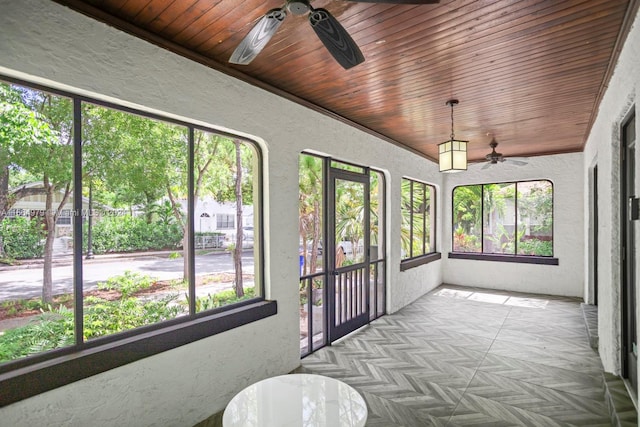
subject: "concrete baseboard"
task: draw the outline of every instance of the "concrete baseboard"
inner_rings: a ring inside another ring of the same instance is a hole
[[[222,421],[223,411],[221,411],[211,416],[195,425],[194,427],[222,427]]]
[[[620,377],[604,372],[603,377],[605,388],[605,402],[607,405],[610,413],[612,426],[627,427],[638,427],[638,422],[637,411],[628,393],[623,380]]]
[[[581,303],[581,307],[589,341],[590,346],[597,351],[599,342],[598,329],[598,315],[597,306],[583,303]]]

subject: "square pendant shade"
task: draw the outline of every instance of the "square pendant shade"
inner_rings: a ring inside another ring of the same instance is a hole
[[[467,170],[467,145],[468,141],[463,141],[452,139],[438,145],[439,165],[440,172],[455,172]]]

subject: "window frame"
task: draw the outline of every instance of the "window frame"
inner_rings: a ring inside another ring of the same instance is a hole
[[[512,181],[490,182],[485,183],[457,185],[451,190],[451,250],[448,255],[448,258],[455,259],[462,259],[519,263],[549,265],[559,265],[559,261],[555,254],[555,217],[554,213],[555,201],[555,190],[553,180],[546,178],[534,179]],[[514,202],[515,206],[515,214],[514,235],[517,236],[518,226],[518,183],[548,182],[552,188],[551,199],[551,213],[552,223],[551,227],[552,255],[526,255],[517,253],[517,238],[513,254],[484,253],[484,196],[485,192],[484,187],[488,185],[505,184],[513,184],[515,188]],[[480,236],[481,248],[481,252],[460,252],[454,251],[453,245],[455,232],[454,227],[454,193],[460,187],[482,186],[481,215],[481,232]]]
[[[431,204],[431,212],[429,212],[430,227],[429,232],[429,245],[431,245],[431,251],[414,256],[410,252],[410,256],[401,260],[400,265],[400,272],[441,259],[441,253],[436,250],[437,244],[437,191],[435,185],[408,177],[402,177],[400,189],[402,202],[402,186],[404,180],[410,182],[410,195],[411,205],[413,206],[414,195],[418,193],[414,189],[414,184],[420,184],[422,195],[424,199],[425,191],[429,187],[431,190],[430,200]],[[413,213],[411,210],[410,229],[410,240],[413,241]],[[422,241],[422,247],[425,248],[427,243],[423,232]],[[402,220],[402,203],[400,209],[400,216]],[[425,212],[423,222],[423,227],[427,215]],[[412,250],[412,245],[409,249]]]
[[[235,229],[235,216],[231,214],[216,214],[216,230],[231,230]]]
[[[240,140],[253,146],[256,158],[256,189],[254,197],[254,214],[258,215],[256,226],[260,232],[254,238],[254,245],[258,246],[255,286],[259,288],[258,296],[241,302],[202,312],[189,309],[189,314],[169,320],[86,341],[82,340],[78,326],[82,319],[82,299],[77,297],[78,292],[82,295],[83,276],[82,215],[72,215],[74,248],[81,248],[73,252],[73,284],[76,303],[76,344],[0,364],[0,408],[4,406],[156,354],[176,348],[235,328],[277,314],[277,302],[265,300],[264,261],[264,203],[263,155],[258,143],[246,137],[149,112],[34,83],[0,74],[0,81],[69,98],[73,106],[73,139],[74,205],[70,211],[82,212],[82,156],[81,105],[85,102],[120,111],[185,127],[189,134],[189,177],[188,202],[189,254],[188,267],[190,272],[189,289],[195,286],[194,270],[195,236],[193,173],[193,136],[196,129]]]

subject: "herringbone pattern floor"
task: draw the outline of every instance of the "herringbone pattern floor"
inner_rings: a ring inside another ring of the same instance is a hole
[[[428,426],[610,426],[610,420],[604,399],[601,362],[596,352],[590,348],[579,302],[571,299],[549,296],[526,295],[449,286],[442,286],[395,314],[384,316],[341,342],[320,350],[302,360],[300,371],[325,375],[342,380],[357,389],[367,401],[369,412],[367,427]]]

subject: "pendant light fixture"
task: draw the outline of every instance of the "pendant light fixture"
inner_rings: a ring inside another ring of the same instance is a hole
[[[456,140],[454,133],[453,107],[460,102],[456,99],[450,99],[445,103],[451,107],[451,129],[450,140],[442,143],[438,144],[439,164],[440,172],[445,172],[449,173],[467,170],[467,145],[468,141]]]

